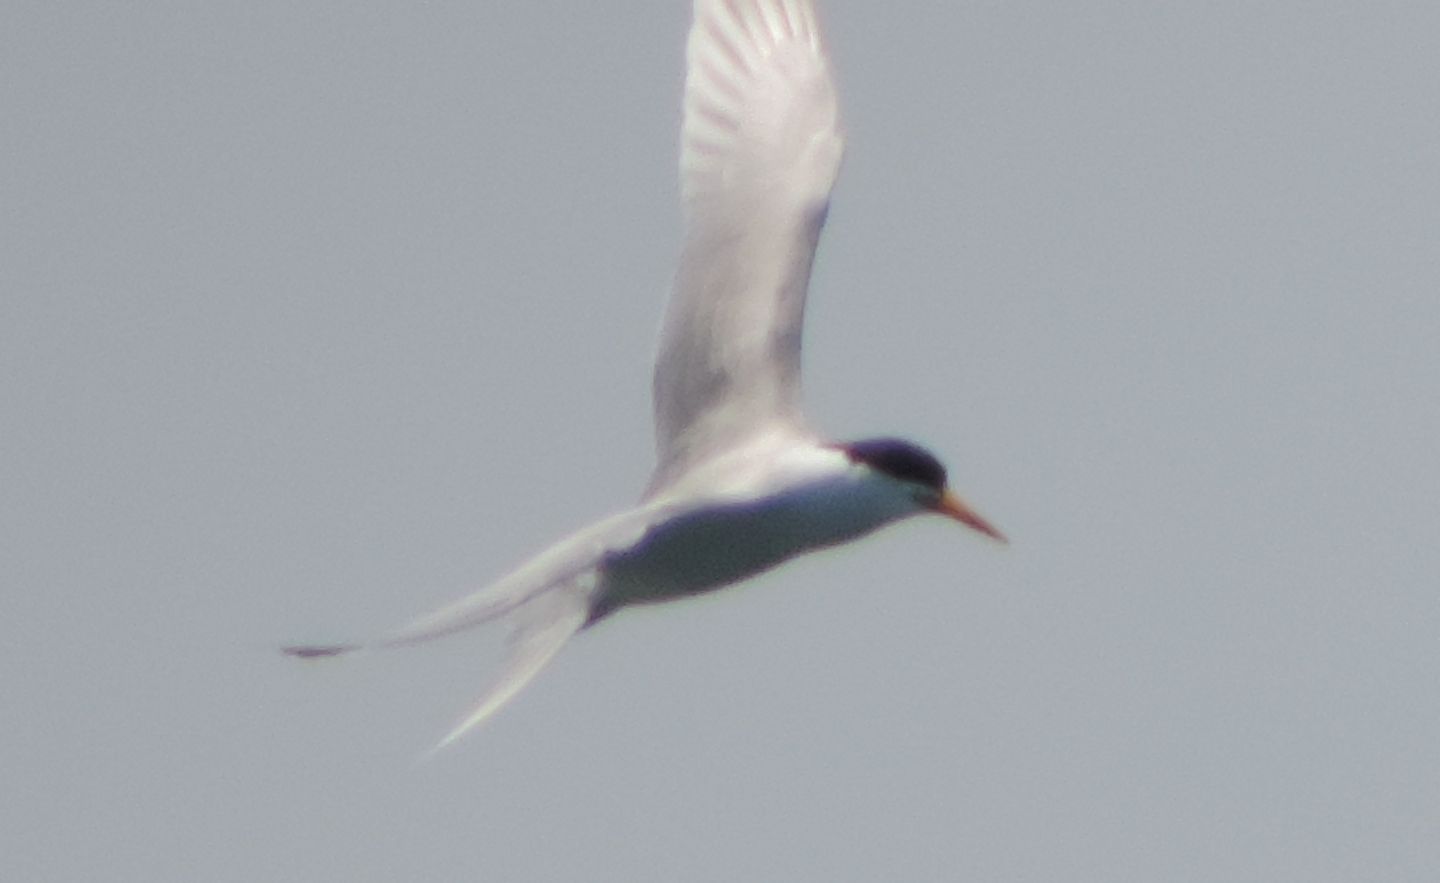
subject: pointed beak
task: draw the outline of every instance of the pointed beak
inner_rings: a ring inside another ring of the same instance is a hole
[[[935,512],[953,519],[999,542],[1008,544],[1008,539],[976,512],[970,506],[951,490],[946,489],[934,507]]]

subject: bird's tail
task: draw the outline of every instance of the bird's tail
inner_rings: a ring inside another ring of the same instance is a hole
[[[585,625],[589,612],[586,594],[569,586],[561,586],[528,600],[514,611],[511,631],[507,640],[507,658],[500,673],[473,709],[438,742],[433,751],[441,750],[481,724],[506,704],[529,683],[569,639]]]
[[[574,574],[522,591],[509,579],[418,620],[390,636],[371,643],[291,646],[281,648],[285,654],[301,658],[332,657],[358,651],[420,643],[494,620],[508,618],[511,628],[507,641],[507,657],[500,673],[476,705],[433,749],[432,753],[449,745],[493,715],[530,682],[571,636],[583,628],[589,617],[590,581],[584,573]]]
[[[436,747],[445,747],[490,717],[526,686],[569,638],[600,615],[600,573],[608,550],[632,546],[665,510],[662,505],[625,510],[571,535],[486,588],[423,617],[387,637],[371,643],[294,646],[283,648],[286,654],[303,658],[330,657],[358,651],[419,643],[502,618],[511,624],[507,659],[500,674],[476,706]]]

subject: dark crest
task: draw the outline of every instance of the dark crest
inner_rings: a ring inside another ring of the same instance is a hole
[[[946,487],[947,477],[945,468],[933,454],[913,443],[897,438],[879,438],[846,443],[839,446],[853,462],[862,463],[880,472],[902,481],[913,483],[939,491]]]

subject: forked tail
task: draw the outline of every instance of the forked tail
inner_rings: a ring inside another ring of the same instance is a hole
[[[281,648],[285,654],[306,659],[338,656],[359,650],[374,649],[418,643],[499,618],[508,618],[511,628],[507,641],[506,659],[500,673],[471,711],[430,752],[439,751],[488,719],[526,686],[572,635],[584,627],[589,616],[589,593],[584,576],[575,576],[522,596],[496,600],[492,594],[467,600],[423,618],[389,638],[366,644],[292,646]]]
[[[631,547],[663,513],[663,507],[651,506],[624,511],[591,525],[559,542],[490,586],[421,618],[385,638],[370,643],[291,646],[282,649],[289,655],[302,658],[332,657],[356,651],[415,644],[500,619],[509,621],[508,657],[498,677],[473,710],[436,747],[444,747],[489,718],[526,686],[569,638],[588,624],[597,601],[597,582],[606,556],[611,550]]]
[[[442,738],[431,752],[438,752],[484,722],[522,690],[554,656],[565,643],[585,625],[589,613],[584,594],[566,586],[532,599],[514,613],[511,631],[507,640],[507,657],[500,674],[490,686],[473,709]]]

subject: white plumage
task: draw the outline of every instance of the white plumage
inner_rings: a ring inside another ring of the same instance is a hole
[[[829,63],[810,2],[698,1],[688,42],[679,174],[687,230],[665,323],[653,382],[658,465],[652,489],[659,488],[704,459],[778,423],[800,426],[800,353],[804,305],[813,258],[843,152],[835,91]]]
[[[286,652],[303,657],[331,656],[365,647],[418,643],[503,617],[511,624],[509,660],[476,707],[439,744],[445,746],[493,714],[519,692],[572,635],[624,606],[668,600],[729,585],[807,551],[845,542],[900,518],[927,511],[943,514],[999,539],[999,533],[949,491],[940,462],[918,446],[890,438],[843,444],[821,442],[801,415],[800,362],[804,306],[814,254],[844,150],[830,65],[811,0],[696,0],[689,38],[680,153],[680,181],[686,228],[680,263],[663,327],[654,378],[657,467],[640,503],[565,538],[495,583],[372,644],[291,647]]]

